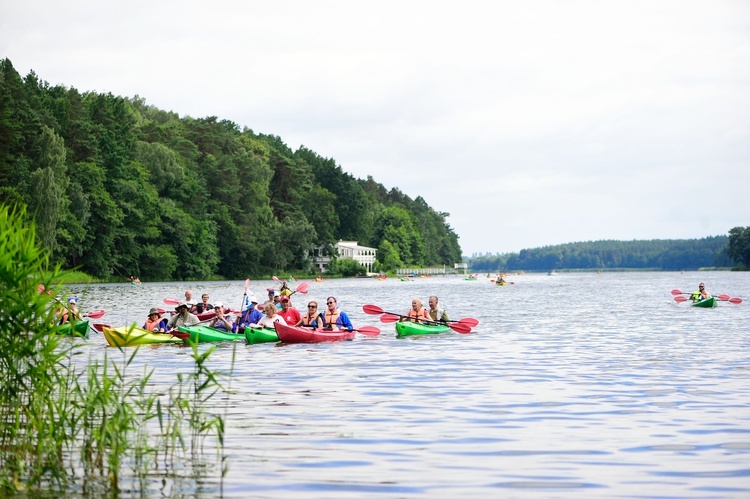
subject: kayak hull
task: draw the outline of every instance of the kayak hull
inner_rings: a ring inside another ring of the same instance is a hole
[[[66,323],[59,326],[58,334],[62,335],[89,338],[90,334],[89,321],[87,320],[83,320],[81,321],[77,321],[72,328],[70,323]]]
[[[245,327],[244,332],[244,336],[248,344],[255,344],[273,342],[279,342],[279,337],[274,328],[261,328]]]
[[[181,332],[189,333],[190,338],[183,341],[187,342],[212,342],[233,341],[237,341],[245,338],[243,334],[229,333],[206,326],[202,326],[182,326],[177,329]]]
[[[704,308],[713,308],[717,307],[717,300],[715,297],[711,297],[705,299],[694,302],[691,305],[695,307]]]
[[[404,321],[396,323],[396,333],[397,337],[401,337],[421,335],[430,335],[446,333],[452,330],[450,327],[445,325],[435,325]]]
[[[274,325],[276,332],[280,341],[286,343],[315,343],[352,340],[356,334],[354,331],[343,331],[339,330],[327,331],[316,329],[310,329],[284,325],[277,322]]]
[[[156,333],[137,327],[133,327],[125,326],[113,328],[108,326],[103,326],[102,331],[109,345],[115,347],[131,347],[149,344],[174,343],[182,343],[182,340],[167,333]]]

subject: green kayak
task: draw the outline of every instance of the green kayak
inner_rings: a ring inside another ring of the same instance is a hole
[[[196,325],[198,326],[181,326],[177,329],[181,332],[188,333],[191,337],[183,341],[202,342],[210,342],[233,341],[244,339],[244,335],[241,334],[229,333],[206,326]]]
[[[695,307],[706,308],[713,308],[717,307],[717,299],[714,297],[709,297],[711,298],[707,298],[693,302],[691,305]]]
[[[398,322],[396,325],[396,329],[397,337],[401,337],[419,335],[428,335],[445,333],[451,331],[450,327],[446,325],[435,325],[410,322]]]
[[[254,344],[272,342],[280,342],[279,338],[274,328],[267,328],[265,327],[261,328],[245,327],[244,332],[244,336],[248,344]]]
[[[73,328],[71,328],[71,324],[67,323],[60,325],[58,330],[58,334],[62,335],[82,337],[85,338],[89,338],[90,332],[89,323],[88,319],[76,322]]]

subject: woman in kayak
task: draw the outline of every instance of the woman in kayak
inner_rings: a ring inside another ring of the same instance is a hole
[[[322,313],[318,311],[318,304],[314,301],[310,301],[307,306],[307,313],[302,316],[300,320],[295,326],[300,327],[321,328],[325,323],[325,319]]]
[[[151,308],[149,312],[148,318],[144,324],[143,329],[154,332],[165,332],[167,325],[167,319],[161,317],[158,308]]]
[[[218,330],[230,333],[236,332],[235,331],[236,326],[234,318],[231,314],[225,313],[223,303],[219,302],[214,305],[214,311],[216,312],[216,316],[211,321],[209,325]]]
[[[429,314],[423,305],[420,299],[414,298],[412,301],[412,308],[408,311],[406,315],[401,317],[400,321],[410,321],[418,323],[431,320]]]
[[[272,328],[274,323],[278,322],[286,325],[286,322],[282,316],[277,313],[278,311],[275,304],[271,302],[272,303],[266,303],[263,308],[264,315],[255,325],[259,327],[265,327]]]

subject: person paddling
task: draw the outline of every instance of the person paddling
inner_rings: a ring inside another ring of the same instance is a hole
[[[274,322],[279,322],[286,325],[284,318],[278,314],[278,310],[275,304],[271,302],[272,303],[266,303],[263,308],[264,314],[265,314],[255,325],[259,327],[263,327],[274,328]]]
[[[699,283],[699,290],[695,291],[689,296],[692,301],[699,301],[704,299],[711,298],[712,295],[706,291],[704,283]]]
[[[77,304],[78,298],[74,297],[70,297],[67,303],[67,307],[61,310],[61,318],[59,322],[60,325],[64,324],[68,322],[74,323],[81,320],[81,316]]]
[[[314,301],[310,301],[307,306],[307,313],[301,317],[301,319],[295,325],[298,327],[303,327],[318,328],[322,327],[325,322],[325,319],[323,315],[318,309],[318,304]]]
[[[291,306],[291,302],[289,296],[283,294],[280,298],[281,307],[282,307],[279,313],[285,320],[286,324],[297,324],[301,320],[301,316],[299,312],[295,308]]]
[[[263,314],[257,307],[258,302],[254,293],[251,292],[247,294],[247,304],[241,316],[238,320],[238,331],[243,332],[245,327],[249,326],[251,324],[256,324],[263,318]]]
[[[214,311],[216,312],[216,316],[210,322],[209,326],[218,330],[231,333],[235,331],[236,326],[232,315],[227,313],[224,308],[223,303],[217,302],[214,306]]]
[[[346,313],[337,308],[337,301],[335,297],[331,296],[326,299],[327,309],[324,314],[325,324],[324,329],[328,330],[332,330],[334,325],[340,330],[346,330],[350,331],[354,329],[352,324]]]
[[[143,326],[143,329],[154,332],[165,332],[167,325],[167,319],[161,317],[158,308],[151,308],[148,315],[147,319]]]
[[[435,295],[430,296],[428,301],[429,311],[428,311],[430,318],[434,321],[446,323],[450,321],[445,310],[438,307],[438,297]]]
[[[177,313],[170,318],[168,322],[168,328],[173,329],[183,326],[189,326],[198,324],[200,321],[197,316],[189,312],[190,305],[185,301],[179,302],[179,303],[175,309]]]
[[[420,323],[430,319],[430,315],[424,307],[420,299],[414,298],[412,301],[412,308],[408,311],[406,315],[401,317],[400,322],[408,321]]]

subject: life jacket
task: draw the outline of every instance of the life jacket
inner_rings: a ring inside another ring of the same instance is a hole
[[[160,328],[165,328],[166,330],[166,324],[161,324],[166,322],[166,320],[160,317],[156,320],[151,322],[150,318],[146,320],[146,321],[143,328],[149,331],[154,331],[154,330],[157,326]]]
[[[430,316],[424,307],[419,310],[420,311],[415,311],[412,309],[408,312],[407,316],[407,320],[411,321],[420,322],[424,320],[430,320]]]
[[[434,321],[440,321],[445,314],[445,310],[441,308],[439,308],[434,311],[430,310],[428,311],[430,318]]]
[[[327,308],[324,315],[325,325],[327,328],[331,328],[336,325],[339,318],[341,314],[341,310],[337,308],[333,313]]]
[[[302,325],[305,326],[309,326],[318,327],[318,319],[320,315],[320,313],[316,313],[312,318],[309,314],[302,316]]]

